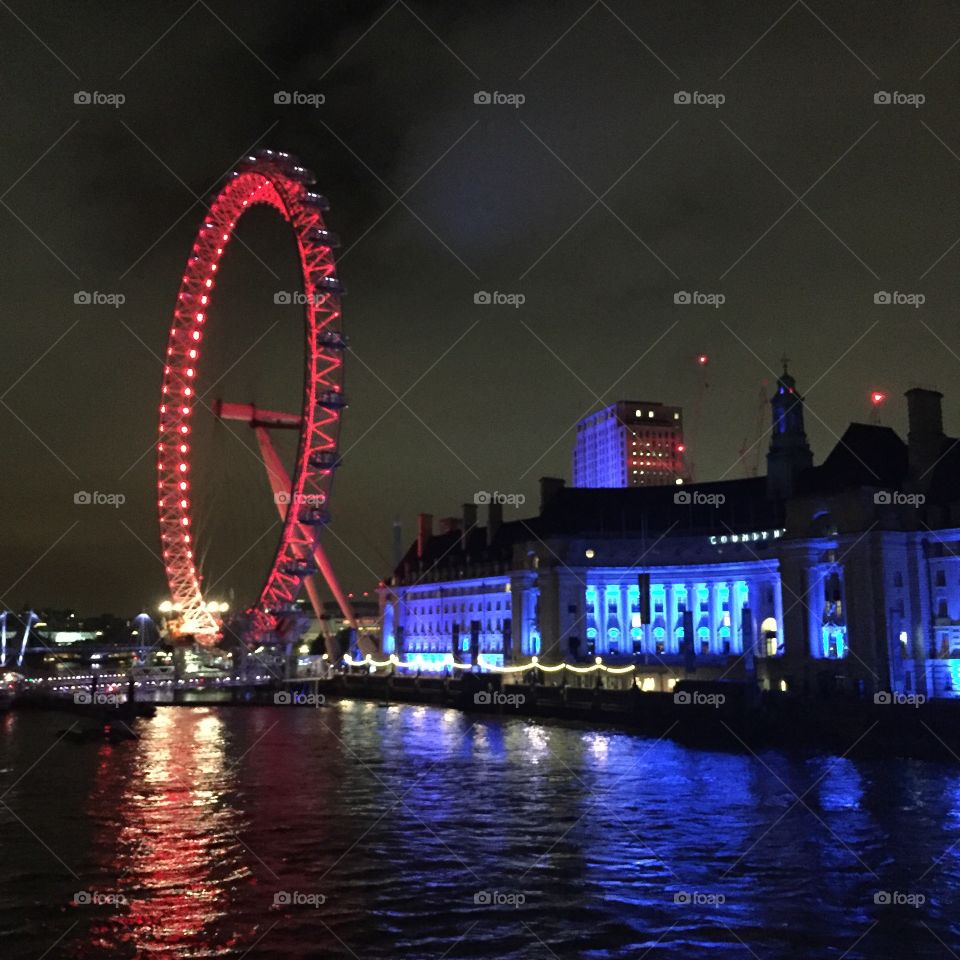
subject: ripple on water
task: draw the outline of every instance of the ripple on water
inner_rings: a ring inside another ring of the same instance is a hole
[[[449,710],[350,703],[319,710],[165,708],[142,726],[142,740],[117,746],[57,744],[29,775],[17,779],[55,740],[55,723],[45,714],[22,715],[0,730],[0,792],[11,788],[0,813],[5,846],[0,898],[0,950],[5,957],[38,957],[62,936],[51,956],[180,958],[431,957],[629,957],[750,956],[746,946],[765,960],[800,956],[895,957],[908,942],[911,957],[943,956],[942,942],[958,947],[955,892],[960,886],[960,773],[950,768],[904,762],[711,753],[619,733],[511,719],[476,719]],[[921,888],[928,900],[923,910],[877,907],[875,892]],[[125,902],[94,907],[69,906],[77,890],[122,896]]]

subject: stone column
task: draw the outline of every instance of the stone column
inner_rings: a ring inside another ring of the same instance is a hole
[[[598,635],[595,646],[596,654],[602,657],[607,651],[607,618],[608,620],[606,586],[606,582],[600,582],[597,586],[598,609],[596,619],[597,623]]]
[[[766,649],[763,639],[760,634],[760,627],[763,617],[764,606],[762,598],[763,585],[760,581],[751,579],[747,581],[747,605],[750,611],[750,620],[752,627],[751,634],[754,646],[754,654],[761,657],[766,656]],[[737,627],[742,623],[742,613],[736,623]],[[732,611],[731,616],[732,623],[735,615]],[[743,638],[744,646],[748,638]]]
[[[620,644],[621,653],[632,655],[633,644],[632,627],[632,612],[630,608],[629,589],[627,585],[621,585],[620,590],[621,632],[622,634]]]
[[[810,654],[813,658],[823,658],[823,637],[822,633],[824,602],[824,592],[825,574],[823,568],[818,566],[811,566],[807,571],[807,592],[804,598],[804,605],[807,615],[806,619]]]
[[[675,638],[675,609],[674,605],[675,601],[674,596],[673,584],[667,583],[665,586],[665,620],[666,626],[665,653],[673,653],[677,652],[677,648]]]
[[[400,590],[396,592],[394,622],[395,651],[399,658],[403,661],[406,651],[406,640],[405,635],[406,631],[405,602],[404,592]]]
[[[783,620],[783,609],[782,584],[779,575],[772,581],[774,600],[774,616],[777,626],[778,644],[782,644],[785,651],[785,636]]]
[[[525,661],[529,653],[529,637],[530,625],[527,616],[527,611],[529,587],[525,577],[513,575],[510,580],[510,600],[509,609],[511,621],[512,643],[512,658],[515,663],[521,659]]]
[[[558,622],[562,659],[569,661],[571,657],[570,648],[570,638],[575,635],[580,639],[580,650],[583,651],[585,632],[584,625],[581,619],[584,597],[583,581],[578,575],[567,570],[560,570],[557,575],[558,579]],[[569,613],[570,606],[576,606],[577,613]]]
[[[559,604],[560,600],[558,579],[556,569],[541,564],[537,579],[539,591],[539,624],[541,635],[541,659],[548,664],[563,662],[565,651],[561,650],[560,635]]]
[[[709,596],[709,616],[711,652],[718,654],[722,654],[722,643],[719,632],[722,621],[722,614],[720,598],[721,583],[715,581],[708,584]]]

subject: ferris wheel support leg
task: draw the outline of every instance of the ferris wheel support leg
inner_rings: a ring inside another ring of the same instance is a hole
[[[290,481],[274,448],[268,432],[266,428],[257,426],[255,432],[281,521],[285,520],[288,507],[282,495],[288,494]],[[306,577],[305,582],[305,587],[317,620],[322,620],[322,602],[313,577]]]
[[[291,481],[278,456],[266,428],[258,425],[255,431],[270,483],[273,490],[281,518],[285,519],[289,504],[285,504],[283,495],[289,496]],[[352,609],[321,546],[317,544],[313,550],[313,557],[339,606],[348,624],[353,625],[354,617]],[[317,618],[321,620],[322,606],[313,577],[308,577],[304,582]]]
[[[355,627],[355,619],[352,607],[344,594],[322,546],[315,544],[313,551],[314,559],[336,600],[347,624]]]

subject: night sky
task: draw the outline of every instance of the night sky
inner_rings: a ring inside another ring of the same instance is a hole
[[[410,540],[416,513],[453,514],[480,489],[525,494],[533,513],[540,475],[569,476],[573,425],[583,414],[622,397],[683,404],[697,479],[743,476],[737,452],[754,433],[761,382],[769,392],[784,352],[807,400],[807,429],[819,463],[850,421],[868,419],[871,389],[891,394],[881,419],[906,434],[904,390],[918,383],[943,390],[946,432],[960,432],[960,282],[960,8],[947,3],[847,2],[744,4],[739,2],[383,3],[74,2],[0,3],[2,322],[0,393],[3,462],[0,603],[130,613],[165,596],[155,522],[154,441],[162,354],[181,271],[207,199],[238,158],[257,146],[289,150],[313,169],[332,205],[328,225],[341,235],[349,401],[326,544],[347,589],[370,590],[391,567],[391,522],[399,517]],[[297,288],[293,238],[265,209],[244,218],[219,282],[200,373],[208,397],[295,407],[300,394],[302,321],[296,308],[275,305],[274,293]],[[247,427],[218,425],[208,411],[197,421],[195,491],[203,569],[216,594],[247,603],[265,571],[278,531],[273,503]],[[723,306],[674,305],[676,291],[724,294]],[[876,291],[924,294],[922,307],[874,304]],[[123,495],[122,507],[74,504],[78,490]],[[523,294],[523,306],[474,304],[477,291]],[[321,106],[275,104],[277,91],[324,95]],[[74,304],[78,291],[124,296],[122,306]],[[124,95],[123,105],[74,103],[77,91]],[[474,103],[478,90],[525,97],[523,105]],[[674,103],[677,91],[726,97],[722,105]],[[926,102],[875,104],[879,90]],[[710,355],[705,388],[696,353]]]

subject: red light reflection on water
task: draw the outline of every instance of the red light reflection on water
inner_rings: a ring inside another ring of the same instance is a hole
[[[255,882],[246,864],[246,853],[236,833],[243,823],[226,792],[232,781],[225,753],[224,733],[220,716],[205,709],[160,709],[154,719],[140,726],[141,741],[101,748],[98,780],[91,798],[89,815],[97,827],[95,842],[99,876],[116,878],[111,891],[124,895],[126,903],[89,927],[83,956],[114,949],[118,955],[147,956],[161,960],[197,955],[210,957],[227,954],[247,937],[228,920],[232,889]]]

